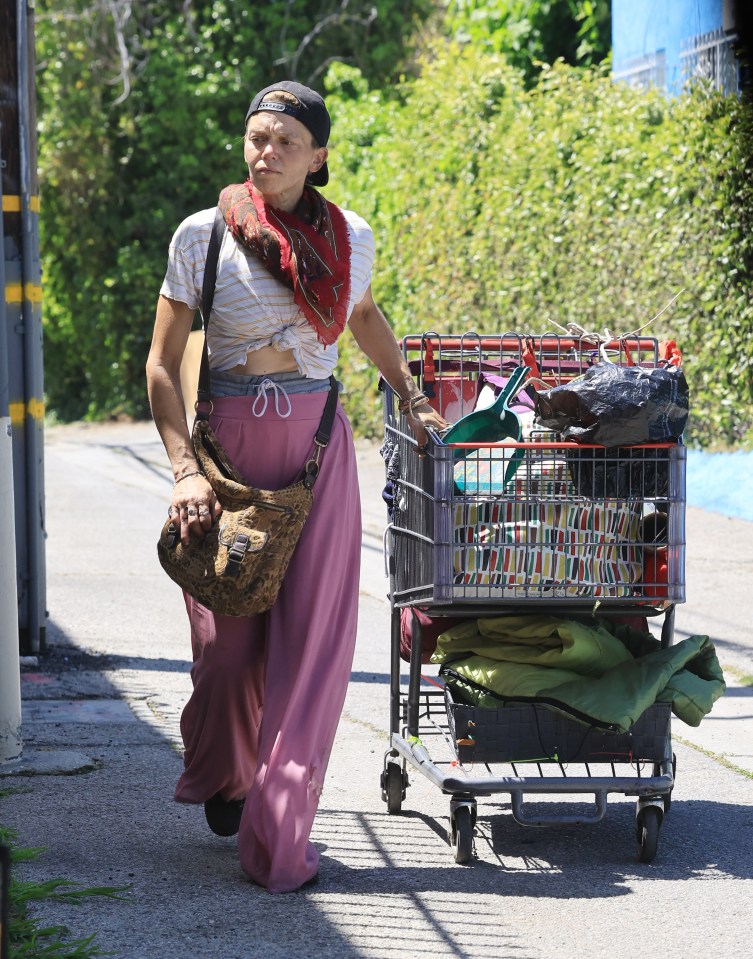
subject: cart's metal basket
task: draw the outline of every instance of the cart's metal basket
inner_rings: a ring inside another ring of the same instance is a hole
[[[432,606],[488,604],[602,604],[610,606],[643,606],[647,612],[685,601],[685,449],[681,444],[663,443],[610,449],[558,441],[556,434],[533,431],[523,443],[445,445],[434,436],[424,457],[419,457],[413,433],[397,407],[395,394],[386,387],[384,403],[385,443],[393,449],[392,506],[388,548],[393,604]],[[419,383],[445,413],[450,403],[456,418],[472,410],[480,378],[486,369],[500,371],[528,361],[547,384],[559,383],[586,370],[597,352],[592,342],[559,336],[527,337],[519,335],[444,337],[435,333],[403,340],[406,357],[417,350],[423,359],[410,363]],[[618,362],[622,358],[649,368],[659,365],[658,341],[642,338],[613,344]],[[430,355],[431,382],[426,383],[426,353]]]

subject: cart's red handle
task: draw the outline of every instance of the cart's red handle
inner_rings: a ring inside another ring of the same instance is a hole
[[[551,350],[561,353],[565,350],[595,348],[586,338],[547,336],[530,337],[505,335],[496,337],[480,336],[467,336],[463,337],[455,335],[428,337],[409,335],[399,341],[404,350],[420,350],[433,339],[437,341],[436,345],[443,350],[479,349],[484,350],[515,350],[523,353],[528,339],[538,350]],[[624,343],[629,344],[630,348],[649,351],[656,349],[657,344],[654,338],[635,337],[617,338],[603,345],[608,349],[619,351]]]

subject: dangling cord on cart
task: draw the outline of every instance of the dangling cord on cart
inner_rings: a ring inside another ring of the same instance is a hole
[[[606,326],[603,334],[587,330],[578,323],[571,321],[564,327],[555,321],[550,322],[564,332],[578,338],[584,342],[593,344],[598,347],[600,357],[605,362],[613,362],[605,347],[611,342],[618,342],[622,345],[628,340],[636,337],[654,323],[674,302],[684,291],[682,287],[654,317],[638,329],[618,335],[613,335]],[[635,365],[626,347],[624,347],[628,360],[628,365]]]

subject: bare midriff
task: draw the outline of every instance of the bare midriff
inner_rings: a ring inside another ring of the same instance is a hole
[[[251,376],[262,375],[271,373],[294,372],[298,369],[292,350],[279,351],[270,346],[265,346],[249,353],[244,364],[233,367],[228,372],[236,374],[242,374]]]

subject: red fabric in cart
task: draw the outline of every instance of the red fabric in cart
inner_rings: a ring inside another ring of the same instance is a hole
[[[467,621],[474,617],[430,617],[423,610],[416,608],[403,608],[401,612],[400,656],[406,663],[410,661],[412,642],[412,616],[415,612],[421,626],[422,642],[422,648],[421,663],[430,663],[432,655],[436,648],[439,635],[453,627]]]

